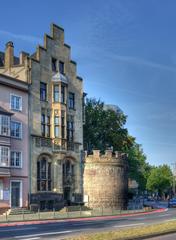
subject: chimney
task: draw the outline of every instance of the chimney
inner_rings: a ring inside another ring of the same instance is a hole
[[[9,69],[13,66],[14,62],[14,49],[13,42],[9,41],[10,42],[6,43],[5,58],[5,69]]]
[[[21,52],[20,55],[20,64],[23,65],[25,60],[29,55],[29,54],[25,52]]]

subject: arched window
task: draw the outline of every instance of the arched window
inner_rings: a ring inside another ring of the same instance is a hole
[[[65,184],[68,185],[70,181],[70,185],[72,181],[73,183],[74,173],[75,175],[74,170],[74,164],[69,160],[67,160],[63,163],[62,168],[63,182],[64,186]]]
[[[51,161],[50,163],[46,157],[42,157],[37,163],[37,191],[51,191]]]

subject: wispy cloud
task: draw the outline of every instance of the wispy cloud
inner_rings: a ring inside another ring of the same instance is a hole
[[[172,147],[174,146],[175,148],[176,144],[176,143],[165,142],[161,142],[157,141],[158,142],[152,141],[143,141],[143,143],[147,144],[158,145]]]
[[[105,49],[94,47],[96,46],[92,46],[86,49],[84,46],[78,46],[74,47],[76,48],[77,55],[83,59],[87,58],[88,55],[92,60],[95,63],[100,65],[101,67],[103,61],[115,61],[127,63],[133,65],[143,66],[145,67],[157,69],[165,71],[176,72],[176,70],[175,66],[165,65],[167,64],[160,64],[162,63],[152,61],[141,57],[135,56],[123,55],[119,55],[119,54],[112,51],[109,51]],[[85,61],[85,64],[87,64],[87,61]]]
[[[174,67],[162,64],[151,61],[137,57],[131,56],[111,54],[108,53],[107,55],[108,57],[118,61],[128,62],[127,63],[138,65],[141,65],[153,68],[157,68],[157,69],[169,71],[176,72],[176,68],[174,68]]]
[[[129,87],[125,88],[123,88],[117,87],[119,88],[114,88],[114,85],[109,84],[107,87],[107,82],[101,82],[91,81],[91,80],[87,83],[90,85],[106,88],[111,89],[111,91],[113,91],[125,93],[139,97],[143,97],[155,100],[158,99],[157,96],[154,96],[149,93],[148,94],[146,93],[147,94],[140,92],[142,91],[136,91],[132,89],[127,88]],[[163,100],[162,102],[164,102]]]
[[[15,39],[28,42],[33,43],[35,44],[43,42],[42,41],[42,39],[37,37],[28,35],[16,34],[6,31],[2,30],[0,30],[0,35],[2,36],[9,37],[11,39]]]

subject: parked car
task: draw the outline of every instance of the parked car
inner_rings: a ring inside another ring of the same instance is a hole
[[[168,207],[176,207],[176,198],[173,198],[169,200],[168,203]]]

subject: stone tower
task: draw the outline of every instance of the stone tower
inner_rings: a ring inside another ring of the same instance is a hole
[[[128,180],[128,167],[127,156],[123,153],[115,152],[115,156],[112,152],[112,150],[107,150],[104,155],[100,155],[100,150],[94,150],[92,155],[85,156],[84,180],[84,196],[85,204],[91,208],[99,208],[104,207],[102,208],[127,209],[127,202]]]

